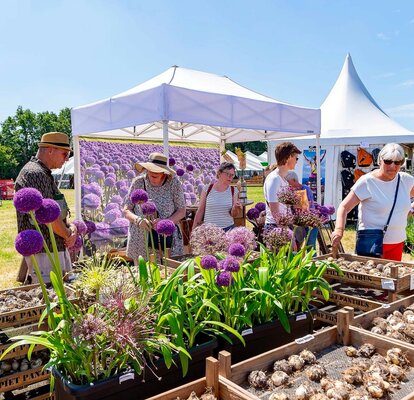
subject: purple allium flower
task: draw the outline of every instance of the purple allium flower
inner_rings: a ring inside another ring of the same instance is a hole
[[[175,165],[176,164],[176,160],[174,158],[170,157],[169,160],[169,166],[171,166],[171,167]]]
[[[101,171],[100,170],[96,170],[94,174],[95,178],[99,180],[99,179],[103,179],[105,178],[105,174]]]
[[[325,208],[326,206],[328,215],[331,215],[335,213],[335,207],[332,205],[326,205]]]
[[[231,273],[228,271],[223,271],[217,276],[216,281],[217,286],[226,287],[230,286],[232,279]]]
[[[244,256],[246,252],[245,248],[242,244],[238,243],[232,243],[229,247],[228,253],[232,256],[237,257],[244,257]]]
[[[88,185],[88,189],[87,193],[92,193],[98,196],[99,197],[101,197],[103,193],[102,188],[96,182],[92,182],[92,183]]]
[[[121,211],[118,209],[112,209],[105,213],[104,220],[106,223],[110,224],[116,220],[116,219],[121,217],[122,215]]]
[[[262,202],[258,202],[257,204],[256,202],[255,208],[261,212],[261,211],[265,211],[266,207],[266,204]]]
[[[82,202],[82,207],[85,208],[96,209],[100,207],[101,203],[101,199],[96,195],[92,193],[88,193],[90,194],[86,194],[82,199],[81,204]]]
[[[294,224],[294,216],[290,210],[288,209],[287,208],[286,212],[282,212],[277,215],[276,223],[280,226],[289,226]]]
[[[112,234],[117,235],[121,235],[123,236],[128,234],[129,221],[125,218],[121,217],[116,219],[110,224]]]
[[[127,195],[129,191],[128,187],[123,186],[123,187],[120,188],[118,192],[121,197],[123,198]]]
[[[133,204],[140,204],[144,203],[148,201],[148,195],[146,191],[142,189],[137,189],[133,191],[130,196],[130,199]]]
[[[27,213],[31,211],[35,211],[41,207],[43,198],[42,194],[38,190],[34,188],[22,188],[15,193],[13,198],[13,202],[16,209],[18,211],[21,213]]]
[[[103,222],[99,222],[95,224],[96,228],[94,232],[91,235],[91,239],[94,240],[105,240],[110,238],[110,225],[106,223]]]
[[[88,232],[88,228],[85,222],[81,220],[74,220],[73,223],[76,226],[78,234],[82,236],[86,235]]]
[[[256,247],[255,234],[249,229],[245,227],[237,227],[227,232],[226,233],[227,243],[231,244],[232,243],[238,243],[243,245],[246,251],[250,251],[255,249]]]
[[[202,268],[206,270],[212,269],[216,269],[217,267],[217,258],[212,255],[205,255],[207,256],[203,256],[200,262],[201,269]]]
[[[299,226],[312,227],[316,227],[321,225],[321,223],[327,218],[321,217],[320,211],[311,209],[309,210],[297,210],[294,217],[294,224]]]
[[[115,187],[116,181],[115,183],[115,179],[111,177],[107,177],[104,182],[105,186],[110,187]]]
[[[161,235],[170,236],[174,233],[175,229],[175,225],[172,220],[166,219],[164,219],[157,222],[156,229],[157,233]]]
[[[253,220],[258,218],[260,214],[260,211],[256,208],[253,207],[247,211],[247,218],[251,220]]]
[[[232,257],[228,257],[224,260],[223,261],[223,268],[225,271],[232,272],[238,272],[240,269],[240,265],[237,259],[236,258],[231,256]]]
[[[74,251],[79,251],[83,246],[83,241],[81,236],[79,235],[78,235],[75,242],[72,247],[68,248],[69,250]]]
[[[224,231],[219,227],[213,224],[205,223],[192,230],[190,238],[190,243],[192,251],[195,255],[203,255],[214,254],[227,251],[227,246],[226,235]]]
[[[182,168],[178,168],[176,171],[176,173],[178,177],[182,177],[183,176],[185,172]]]
[[[35,211],[35,217],[38,223],[45,224],[51,223],[58,219],[60,215],[61,210],[59,205],[56,201],[52,199],[47,198],[42,200],[42,205],[39,209]]]
[[[131,180],[134,178],[135,178],[136,174],[134,170],[128,170],[127,173],[127,178]]]
[[[29,229],[31,230],[26,230],[21,232],[16,236],[15,243],[15,248],[21,255],[26,256],[30,256],[35,254],[39,252],[43,247],[43,237],[38,231]]]
[[[73,335],[87,341],[94,341],[96,337],[104,333],[106,325],[105,321],[98,316],[93,314],[87,313],[81,320],[74,324]]]
[[[118,195],[114,195],[114,197],[113,195],[110,201],[112,203],[116,203],[120,205],[124,202],[123,201],[122,197]]]
[[[114,209],[118,209],[119,211],[119,204],[117,203],[108,203],[104,210],[104,213],[106,213],[111,210]]]
[[[192,164],[188,164],[186,167],[186,169],[188,172],[192,172],[194,170],[194,166]]]
[[[143,215],[148,216],[153,215],[157,213],[157,209],[155,203],[153,202],[147,202],[141,205],[141,210]]]
[[[87,228],[87,234],[91,234],[92,233],[96,230],[96,226],[94,222],[89,220],[85,220],[87,221],[84,221]]]

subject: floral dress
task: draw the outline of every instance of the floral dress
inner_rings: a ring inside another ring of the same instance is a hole
[[[177,177],[171,179],[167,179],[162,186],[152,186],[146,175],[141,175],[133,180],[128,193],[125,199],[125,204],[128,209],[138,216],[142,215],[139,205],[134,205],[130,200],[131,193],[137,189],[143,189],[147,191],[149,200],[155,203],[158,213],[158,218],[165,219],[170,217],[177,210],[185,207],[185,202],[183,188]],[[133,223],[130,222],[128,234],[127,251],[127,256],[135,260],[137,260],[140,255],[146,258],[146,238],[145,231]],[[183,255],[184,251],[182,235],[180,229],[176,229],[173,235],[172,239],[171,256]]]

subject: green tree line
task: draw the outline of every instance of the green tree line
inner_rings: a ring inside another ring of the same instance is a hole
[[[44,133],[55,131],[64,132],[71,136],[71,127],[70,108],[64,108],[58,114],[48,111],[35,113],[28,109],[24,109],[19,105],[14,116],[10,116],[0,124],[0,179],[15,179],[23,166],[30,158],[36,154],[38,147],[37,145]]]

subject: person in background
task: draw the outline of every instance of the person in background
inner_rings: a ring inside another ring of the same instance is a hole
[[[200,203],[193,222],[193,230],[203,222],[214,224],[227,231],[234,227],[234,218],[241,209],[241,205],[238,199],[238,194],[237,189],[230,186],[235,175],[235,165],[229,162],[223,162],[219,167],[216,174],[217,180],[214,184],[206,186],[203,190],[200,197]]]
[[[393,204],[398,179],[400,175],[400,183],[395,206],[388,228],[384,236],[382,258],[400,261],[402,257],[404,241],[406,237],[407,216],[412,206],[410,198],[414,196],[414,177],[399,170],[406,160],[403,148],[397,143],[389,143],[382,148],[378,156],[379,169],[374,170],[364,175],[355,183],[350,192],[338,207],[335,229],[332,235],[332,247],[336,248],[343,236],[347,214],[358,204],[358,229],[383,229],[386,223]]]
[[[297,227],[295,231],[295,238],[299,246],[307,236],[308,238],[306,244],[313,247],[316,251],[316,244],[317,236],[319,231],[317,227],[312,228],[304,227]],[[297,175],[295,171],[291,170],[286,174],[286,179],[291,187],[296,190],[306,190],[307,199],[309,204],[309,208],[313,208],[314,204],[313,193],[309,186],[300,183]]]
[[[298,155],[302,153],[292,142],[284,142],[277,145],[275,149],[275,154],[277,166],[274,170],[267,175],[264,184],[264,196],[266,203],[266,220],[265,229],[268,227],[276,226],[278,217],[279,214],[283,214],[287,212],[286,206],[278,201],[277,193],[278,193],[280,189],[289,185],[286,179],[289,170],[294,169],[295,166],[298,160]]]
[[[71,150],[69,142],[69,138],[65,133],[57,132],[50,132],[44,134],[38,144],[39,148],[36,155],[23,167],[18,176],[15,183],[15,188],[16,192],[23,188],[34,188],[38,190],[44,198],[50,198],[58,201],[61,208],[61,218],[52,223],[53,231],[55,235],[61,267],[64,272],[68,272],[72,269],[72,265],[69,253],[67,249],[73,246],[77,237],[77,230],[75,225],[68,223],[67,217],[69,212],[68,207],[63,195],[58,188],[51,173],[51,169],[61,168],[62,166],[69,157]],[[43,249],[41,252],[35,255],[42,277],[45,282],[50,282],[49,274],[52,267],[46,253]],[[17,220],[18,232],[30,229],[34,229],[28,214],[22,214],[17,211]],[[27,281],[33,283],[37,282],[37,278],[33,271],[33,266],[30,257],[25,257],[25,261],[27,266]],[[44,238],[49,248],[52,249],[52,245],[47,225],[39,224]],[[18,275],[24,275],[20,271]],[[23,262],[21,267],[25,268]]]
[[[176,256],[183,255],[184,251],[182,235],[179,226],[180,222],[185,216],[185,202],[183,189],[181,183],[175,175],[175,171],[168,167],[167,158],[163,153],[154,152],[149,155],[148,162],[136,163],[135,168],[142,173],[132,181],[129,191],[126,197],[123,211],[125,218],[130,221],[130,226],[128,234],[127,247],[126,255],[137,263],[139,256],[146,258],[146,239],[145,230],[150,231],[153,236],[156,248],[163,247],[163,240],[159,238],[155,230],[157,223],[160,219],[170,219],[176,226],[171,243],[167,243],[167,247],[171,247],[171,256]],[[144,189],[148,194],[149,200],[156,204],[158,215],[149,225],[147,219],[143,218],[139,206],[131,202],[131,193],[137,189]]]

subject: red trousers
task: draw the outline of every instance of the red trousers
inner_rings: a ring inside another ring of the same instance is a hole
[[[382,258],[391,260],[400,261],[401,261],[402,257],[404,241],[400,243],[392,244],[383,244],[383,256]]]

